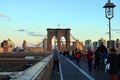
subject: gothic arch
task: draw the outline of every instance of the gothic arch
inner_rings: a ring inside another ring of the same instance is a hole
[[[66,40],[66,50],[69,51],[70,49],[70,29],[69,28],[65,29],[59,29],[61,28],[56,29],[52,29],[48,28],[47,31],[47,47],[48,53],[50,51],[51,53],[52,49],[52,46],[51,39],[55,36],[57,40],[58,48],[59,51],[60,49],[60,45],[61,47],[60,42],[61,37],[64,37]]]

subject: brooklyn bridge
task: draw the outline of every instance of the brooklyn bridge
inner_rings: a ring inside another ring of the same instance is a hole
[[[9,50],[8,44],[6,41],[2,44],[3,48],[3,53],[0,54],[0,80],[102,80],[100,79],[106,80],[110,80],[110,76],[104,69],[98,70],[96,70],[92,69],[92,72],[89,72],[86,58],[87,48],[83,47],[83,44],[78,40],[75,38],[73,36],[70,32],[70,30],[69,28],[65,29],[59,29],[61,28],[54,29],[48,28],[47,31],[47,35],[43,40],[41,43],[36,46],[31,48],[27,47],[25,42],[24,41],[23,47],[23,51],[11,52],[7,51]],[[59,55],[60,59],[59,66],[59,73],[54,73],[52,69],[53,69],[53,62],[52,55],[52,51],[54,47],[58,47],[59,52],[67,51],[69,53],[67,54],[61,54]],[[73,54],[71,54],[71,51],[75,50],[76,48],[80,51],[82,52],[80,61],[80,65],[77,65],[74,58]],[[40,47],[38,46],[42,44],[42,51]],[[64,40],[62,41],[61,37],[64,37]],[[94,65],[94,60],[92,64]],[[53,42],[52,40],[53,38]]]

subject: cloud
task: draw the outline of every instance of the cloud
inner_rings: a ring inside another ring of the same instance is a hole
[[[28,35],[33,36],[44,37],[44,35],[39,32],[28,32]]]
[[[23,29],[17,29],[19,30],[14,30],[20,32],[25,32],[27,30]]]
[[[3,14],[0,14],[0,17],[6,18],[9,22],[11,20],[10,17]]]

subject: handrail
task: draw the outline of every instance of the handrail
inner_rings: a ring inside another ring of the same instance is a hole
[[[37,63],[24,71],[18,72],[14,72],[11,74],[10,75],[11,79],[9,80],[35,80],[37,76],[41,75],[43,73],[41,73],[44,69],[45,67],[51,59],[52,57],[52,55],[50,55],[48,56],[40,61],[40,62]]]

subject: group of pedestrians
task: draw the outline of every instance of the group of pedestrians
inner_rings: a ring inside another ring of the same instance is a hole
[[[106,64],[110,63],[108,64],[110,64],[109,69],[110,67],[109,71],[107,71],[109,75],[110,73],[111,79],[112,80],[117,80],[117,75],[119,75],[119,80],[120,80],[120,52],[118,55],[116,49],[114,48],[109,49],[109,53],[108,50],[103,44],[103,42],[94,52],[90,47],[88,48],[86,57],[88,64],[88,71],[91,72],[92,70],[92,63],[94,59],[94,69],[97,70],[103,70],[101,71],[105,70]],[[55,71],[59,72],[59,52],[57,48],[53,49],[53,65],[54,63],[53,67],[53,71]],[[74,53],[71,54],[74,55],[74,59],[76,60],[76,63],[79,67],[80,65],[80,60],[82,55],[80,50],[76,49],[75,48]]]
[[[104,71],[105,65],[105,60],[107,59],[108,55],[108,50],[103,44],[102,42],[101,45],[95,50],[94,54],[95,58],[95,62],[94,69],[103,69]]]
[[[89,72],[93,71],[92,70],[92,63],[94,59],[94,69],[97,70],[95,69],[100,70],[105,70],[106,66],[106,64],[111,64],[109,66],[109,70],[107,71],[110,76],[111,80],[117,80],[117,76],[119,73],[119,80],[120,80],[120,52],[118,55],[116,49],[114,48],[109,49],[109,53],[108,54],[108,50],[103,44],[103,43],[94,51],[89,48],[88,49],[87,53],[88,67]]]
[[[105,68],[105,60],[106,60],[108,56],[108,50],[107,49],[103,44],[102,42],[101,44],[94,52],[89,46],[87,53],[88,67],[90,69],[88,69],[90,73],[92,69],[92,63],[94,59],[94,69],[100,70],[104,70]]]
[[[111,65],[108,67],[110,67],[108,71],[109,75],[110,73],[111,79],[112,80],[117,80],[117,74],[119,70],[120,72],[120,65],[119,67],[120,63],[120,59],[118,57],[118,53],[117,55],[116,49],[112,48],[111,50],[110,48],[110,54],[108,55],[107,62],[106,63]],[[120,78],[118,79],[120,80]]]

